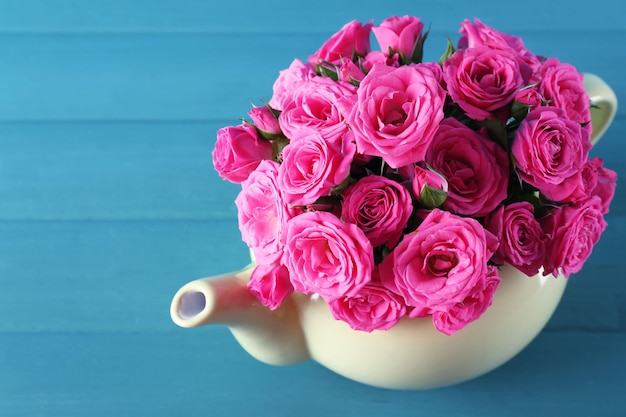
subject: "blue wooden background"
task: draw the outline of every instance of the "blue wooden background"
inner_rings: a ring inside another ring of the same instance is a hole
[[[380,21],[391,15],[416,14],[433,27],[426,46],[426,59],[438,59],[448,36],[456,40],[460,20],[476,17],[497,28],[523,37],[529,50],[573,63],[582,71],[600,74],[615,90],[622,104],[613,126],[592,152],[626,179],[626,25],[623,18],[626,7],[621,1],[442,1],[318,0],[314,2],[178,0],[0,0],[0,416],[248,416],[337,415],[352,416],[399,415],[468,416],[625,416],[626,398],[626,278],[622,265],[626,227],[626,196],[621,183],[608,218],[609,226],[584,270],[571,278],[564,299],[544,332],[514,360],[486,376],[451,388],[418,392],[388,391],[363,386],[337,376],[311,362],[291,367],[272,367],[258,363],[241,350],[224,327],[182,330],[169,321],[169,301],[178,287],[191,279],[237,269],[246,263],[247,252],[239,237],[233,200],[239,188],[220,180],[213,171],[210,155],[218,127],[237,123],[251,105],[270,97],[273,80],[296,57],[305,58],[344,23],[352,19]]]

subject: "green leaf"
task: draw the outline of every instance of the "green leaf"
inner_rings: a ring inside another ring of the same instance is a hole
[[[509,146],[508,139],[508,133],[506,128],[504,124],[499,120],[486,120],[479,123],[479,126],[485,127],[490,138],[501,146],[504,150],[508,150]]]
[[[361,82],[359,80],[355,79],[354,78],[350,76],[349,79],[350,84],[358,88],[359,87]]]
[[[441,206],[447,198],[448,193],[445,191],[426,185],[425,185],[421,191],[420,196],[421,203],[428,208],[435,208]]]
[[[241,119],[242,123],[252,126],[253,127],[254,127],[258,135],[262,138],[266,140],[272,141],[283,138],[287,139],[286,138],[283,134],[274,134],[263,130],[259,128],[251,122],[247,120],[244,118]]]
[[[374,252],[374,256],[375,264],[380,264],[384,259],[386,257],[391,253],[391,250],[385,245],[380,245],[382,246],[375,247],[373,251]]]
[[[273,108],[268,104],[265,105],[270,109],[270,110],[275,118],[278,120],[279,117],[282,112],[283,111],[279,110]]]
[[[316,69],[316,73],[321,76],[325,76],[332,79],[334,81],[338,81],[339,77],[339,71],[338,67],[329,62],[319,63],[315,65]]]
[[[540,209],[543,205],[538,194],[538,192],[533,192],[535,193],[530,193],[522,194],[520,197],[520,201],[525,201],[531,203],[536,210]]]
[[[331,195],[338,195],[340,194],[351,185],[355,183],[356,181],[355,179],[350,176],[347,176],[341,183],[334,187],[331,191]]]
[[[513,101],[511,105],[511,113],[512,117],[513,117],[519,121],[520,121],[526,117],[531,108],[532,107],[526,104],[517,101]]]
[[[452,41],[448,36],[447,48],[441,56],[439,60],[439,64],[443,65],[444,62],[451,56],[456,52],[456,50]]]
[[[430,27],[426,32],[420,34],[416,40],[411,56],[411,62],[416,63],[421,63],[423,59],[423,49],[424,43],[429,35]]]
[[[273,155],[273,159],[277,162],[281,163],[282,159],[281,155],[284,148],[286,146],[290,143],[289,139],[283,136],[281,137],[271,141],[272,145]]]
[[[269,133],[271,132],[264,131],[255,126],[255,128],[257,132],[262,138],[267,140],[272,141],[278,140],[282,138],[285,138],[285,136],[279,133],[280,134]]]

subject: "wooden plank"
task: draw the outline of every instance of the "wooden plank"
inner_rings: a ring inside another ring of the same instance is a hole
[[[120,332],[172,331],[176,328],[168,315],[171,299],[180,286],[193,279],[237,270],[249,263],[248,251],[239,236],[236,221],[179,221],[162,221],[93,222],[87,221],[65,222],[0,222],[0,333],[7,332]]]
[[[495,26],[499,25],[502,29],[529,30],[564,30],[572,28],[572,22],[581,22],[580,31],[623,29],[622,19],[613,10],[619,10],[622,4],[617,0],[604,1],[602,8],[596,8],[590,14],[587,2],[570,1],[565,14],[562,3],[533,1],[525,3],[525,7],[507,8],[498,0],[487,0],[474,4],[458,0],[448,0],[432,2],[425,8],[410,4],[391,4],[374,0],[360,0],[358,8],[349,0],[318,0],[313,7],[286,7],[281,0],[265,0],[260,8],[250,2],[222,2],[159,0],[135,0],[130,2],[121,0],[91,0],[87,2],[79,0],[6,0],[0,3],[0,31],[71,32],[175,32],[203,31],[218,32],[277,32],[290,34],[304,32],[333,32],[346,22],[353,19],[368,21],[373,18],[377,23],[387,16],[409,14],[421,16],[424,21],[442,30],[455,31],[461,19],[477,17]]]
[[[213,167],[211,154],[215,140],[215,132],[223,123],[140,123],[0,123],[0,195],[0,220],[44,219],[80,219],[84,220],[103,219],[236,219],[235,197],[241,188],[219,178]]]
[[[0,334],[0,408],[6,416],[50,416],[79,417],[91,415],[207,416],[247,416],[336,415],[338,411],[349,417],[384,415],[431,415],[450,417],[477,415],[518,417],[567,415],[572,417],[595,416],[621,416],[625,405],[623,376],[626,371],[626,335],[619,334],[567,332],[543,334],[513,360],[493,372],[482,377],[453,387],[426,391],[398,391],[377,389],[355,383],[331,373],[311,362],[291,367],[272,367],[258,363],[243,353],[224,329],[182,330],[175,333],[108,334]]]
[[[288,36],[280,34],[217,34],[132,35],[0,35],[0,121],[30,120],[235,120],[246,115],[251,103],[260,104],[271,96],[273,83],[281,69],[285,68],[297,57],[304,59],[318,48],[327,36],[319,34],[295,34]],[[588,33],[575,31],[545,32],[534,31],[518,33],[526,39],[527,46],[537,54],[559,57],[562,61],[574,64],[582,72],[594,72],[603,77],[615,90],[618,96],[626,96],[626,81],[615,61],[615,51],[620,51],[626,32],[607,31]],[[435,32],[427,39],[426,60],[437,60],[445,47],[447,32]],[[619,109],[619,115],[626,115],[626,105]]]
[[[487,376],[455,387],[427,392],[401,392],[372,389],[343,379],[310,362],[287,368],[268,367],[247,356],[222,326],[190,330],[177,328],[169,319],[169,302],[176,289],[188,280],[239,268],[247,262],[246,249],[240,239],[232,202],[239,188],[219,180],[209,158],[217,127],[237,123],[251,105],[269,96],[275,76],[296,57],[305,58],[348,19],[379,20],[392,14],[419,14],[433,27],[427,46],[426,59],[437,59],[448,35],[455,37],[460,19],[476,16],[495,27],[523,37],[528,48],[542,55],[553,55],[606,79],[620,97],[626,97],[626,80],[623,76],[623,2],[611,0],[592,7],[582,1],[532,2],[510,7],[497,0],[487,0],[480,3],[444,0],[416,8],[415,4],[393,5],[381,1],[319,0],[314,6],[294,7],[281,0],[226,2],[194,0],[6,0],[0,2],[0,411],[2,416],[171,415],[336,415],[339,409],[344,416],[402,415],[613,416],[623,415],[626,365],[626,283],[618,261],[623,258],[622,238],[626,230],[626,195],[618,189],[606,232],[583,271],[570,279],[565,296],[547,329],[518,357]],[[626,172],[623,162],[626,109],[622,104],[616,123],[593,151],[623,177]]]

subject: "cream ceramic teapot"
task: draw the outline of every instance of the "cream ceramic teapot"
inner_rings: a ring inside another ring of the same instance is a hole
[[[251,265],[240,271],[193,281],[180,288],[171,302],[171,317],[177,325],[188,328],[212,324],[228,326],[236,339],[247,352],[260,361],[274,365],[288,365],[311,359],[343,376],[368,385],[397,389],[425,389],[450,385],[474,378],[492,370],[509,360],[529,344],[543,328],[557,307],[566,286],[567,279],[539,275],[528,277],[514,268],[506,265],[500,270],[501,283],[494,297],[492,306],[477,320],[451,336],[437,332],[428,318],[404,318],[390,330],[376,330],[370,333],[352,330],[347,324],[333,318],[326,303],[319,297],[293,293],[276,311],[271,311],[257,302],[245,286],[255,265]],[[584,83],[592,104],[593,143],[600,138],[613,120],[617,107],[617,99],[610,87],[600,78],[592,74],[585,74]]]

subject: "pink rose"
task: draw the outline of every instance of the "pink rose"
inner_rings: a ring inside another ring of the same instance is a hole
[[[219,129],[217,133],[217,139],[212,155],[214,166],[220,177],[234,183],[242,183],[258,165],[263,160],[272,158],[273,154],[272,145],[269,141],[259,137],[254,127],[248,124],[236,126],[230,126]]]
[[[315,64],[325,61],[335,64],[340,65],[343,60],[352,60],[354,55],[365,56],[370,50],[370,34],[373,23],[363,24],[355,20],[353,20],[342,27],[339,31],[334,34],[312,55],[308,58],[308,62]]]
[[[283,243],[281,239],[283,226],[292,215],[285,202],[277,182],[279,164],[273,161],[266,160],[261,162],[257,168],[242,184],[242,189],[235,200],[238,211],[238,221],[243,241],[250,247],[258,263],[272,263],[282,256]]]
[[[509,49],[516,54],[521,73],[525,84],[530,84],[533,80],[534,75],[538,70],[541,64],[538,57],[526,49],[521,38],[499,31],[485,24],[478,19],[473,22],[466,19],[461,25],[459,32],[463,35],[459,40],[458,45],[460,49],[474,48],[478,46],[485,45],[495,49]]]
[[[442,67],[439,63],[435,62],[425,62],[421,64],[418,65],[429,68],[433,73],[433,74],[438,81],[441,86],[444,90],[448,90],[443,76],[443,71]]]
[[[544,275],[552,274],[557,277],[560,269],[565,278],[581,270],[585,262],[591,254],[593,247],[598,241],[607,224],[602,215],[603,209],[600,197],[594,196],[584,202],[578,204],[562,206],[553,210],[541,221],[541,225],[548,238],[546,249],[546,256],[544,266]]]
[[[465,327],[468,324],[478,319],[487,309],[492,303],[493,297],[501,281],[496,267],[489,266],[487,275],[462,302],[457,304],[445,311],[437,311],[433,313],[433,322],[436,329],[444,334],[451,335]]]
[[[353,87],[348,87],[325,77],[318,77],[302,83],[293,94],[292,101],[287,103],[279,117],[280,125],[284,134],[289,138],[296,136],[302,129],[311,128],[319,132],[326,141],[340,144],[348,128],[337,105],[338,100],[343,97],[352,95],[356,92]]]
[[[603,167],[603,162],[599,157],[594,157],[590,162],[595,169],[597,182],[594,189],[592,190],[591,195],[596,195],[601,199],[602,207],[602,213],[605,214],[609,212],[609,207],[614,195],[616,186],[617,176],[616,172],[607,168]]]
[[[279,135],[281,131],[277,117],[275,115],[270,108],[266,106],[260,107],[254,107],[250,110],[248,114],[252,120],[252,122],[255,126],[259,130],[270,135]]]
[[[291,141],[283,150],[282,157],[283,161],[278,171],[278,183],[288,204],[299,206],[312,204],[320,197],[329,195],[331,190],[343,182],[350,175],[350,168],[355,149],[353,142],[348,140],[341,145],[326,141],[317,131],[305,129],[295,133]]]
[[[489,273],[487,263],[497,247],[497,239],[473,218],[462,217],[435,208],[426,218],[416,231],[405,235],[403,239],[389,255],[385,257],[379,266],[381,278],[384,285],[404,298],[406,304],[416,308],[410,313],[410,317],[417,317],[437,311],[444,311],[465,300],[473,291],[476,286]]]
[[[483,45],[463,50],[458,50],[443,63],[444,79],[448,87],[448,91],[453,100],[470,118],[480,121],[494,118],[492,113],[510,104],[514,99],[517,92],[524,82],[520,70],[516,55],[511,49],[496,49]]]
[[[271,310],[278,308],[281,304],[293,291],[293,287],[291,284],[288,270],[281,264],[276,263],[268,265],[257,265],[253,271],[247,286],[248,290],[256,297],[259,302]]]
[[[389,56],[381,51],[370,51],[361,61],[361,65],[367,74],[375,65],[382,65],[396,68],[400,66],[398,55]]]
[[[269,102],[269,104],[273,109],[280,110],[291,101],[293,92],[305,81],[313,78],[317,76],[313,65],[307,63],[303,63],[299,60],[295,59],[288,68],[279,72],[279,76],[274,83],[273,88],[273,95]]]
[[[535,187],[550,200],[557,201],[567,184],[566,179],[578,174],[579,171],[588,160],[588,152],[591,147],[588,131],[582,129],[579,124],[568,119],[564,111],[554,107],[546,106],[533,109],[521,123],[515,134],[511,150],[517,173],[522,180]]]
[[[340,65],[338,74],[339,78],[339,81],[345,83],[359,83],[364,78],[365,74],[359,65],[355,64],[353,61],[347,60]]]
[[[438,207],[444,202],[447,197],[449,187],[446,178],[429,166],[424,166],[418,164],[414,166],[412,184],[412,188],[415,198],[419,203],[428,208],[433,208]]]
[[[441,123],[436,135],[426,155],[426,162],[447,179],[449,187],[447,199],[443,202],[443,208],[459,214],[481,217],[495,209],[507,196],[507,191],[509,176],[509,158],[507,153],[492,140],[469,128],[454,118],[447,118]]]
[[[356,295],[349,297],[341,297],[334,300],[329,303],[329,307],[334,318],[346,322],[352,329],[369,332],[376,330],[386,330],[394,326],[406,313],[406,309],[402,297],[392,292],[383,286],[379,282],[373,281],[364,286]]]
[[[376,175],[371,175],[361,179],[342,193],[343,199],[341,216],[343,220],[355,224],[361,228],[374,247],[385,245],[389,248],[393,248],[400,239],[403,230],[406,226],[413,210],[410,193],[404,186],[388,178]]]
[[[357,92],[356,100],[343,103],[351,127],[354,133],[358,152],[383,158],[393,169],[422,160],[443,116],[443,108],[445,93],[431,69],[423,65],[414,65],[395,68],[382,65],[375,65],[362,81]]]
[[[417,41],[421,39],[423,43],[422,35],[423,25],[419,18],[412,16],[402,16],[404,17],[393,16],[382,21],[379,26],[374,26],[372,30],[379,44],[382,51],[386,53],[390,50],[401,53],[410,60]]]
[[[583,75],[578,72],[574,66],[566,63],[560,63],[558,59],[554,58],[548,58],[542,65],[540,69],[541,79],[539,86],[539,91],[545,99],[549,101],[550,106],[557,107],[564,110],[567,118],[577,123],[585,126],[585,130],[591,132],[591,125],[590,102],[583,83]]]
[[[563,203],[570,203],[579,202],[588,198],[596,187],[598,176],[596,170],[591,161],[586,161],[579,170],[573,175],[564,179],[562,183],[557,187],[552,187],[550,192],[549,192],[551,200]]]
[[[458,46],[461,49],[473,48],[478,46],[487,45],[496,48],[504,48],[509,47],[515,50],[522,51],[526,49],[521,38],[499,31],[485,24],[477,18],[472,22],[466,18],[462,23],[459,32],[463,36],[459,39]]]
[[[331,213],[318,211],[304,213],[293,218],[287,223],[284,237],[285,245],[283,263],[290,272],[292,285],[296,291],[306,294],[317,293],[327,301],[331,301],[340,297],[356,296],[363,287],[371,281],[374,263],[372,246],[366,236],[356,225],[342,221]]]
[[[537,87],[525,87],[527,88],[522,88],[516,93],[514,101],[521,104],[525,106],[529,111],[544,104],[545,100],[539,92]]]
[[[543,264],[545,254],[544,233],[534,215],[534,208],[532,204],[524,201],[501,206],[485,218],[485,228],[496,235],[500,243],[497,251],[493,257],[493,261],[499,264],[508,263],[529,276],[535,276]]]

